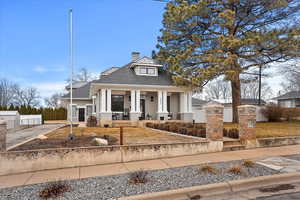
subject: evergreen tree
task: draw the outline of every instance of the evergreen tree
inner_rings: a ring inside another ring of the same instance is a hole
[[[241,104],[241,89],[240,76],[243,72],[260,66],[265,67],[269,64],[275,62],[284,62],[299,55],[300,29],[296,22],[297,17],[300,13],[300,0],[171,0],[167,5],[164,15],[163,24],[162,35],[159,39],[158,50],[159,48],[158,59],[165,63],[167,68],[171,73],[176,84],[187,86],[198,89],[203,87],[207,82],[221,75],[225,75],[225,79],[231,82],[233,104],[233,121],[237,123],[238,119],[237,106]]]

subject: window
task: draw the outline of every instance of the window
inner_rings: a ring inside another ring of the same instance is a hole
[[[88,118],[90,116],[92,116],[92,112],[93,106],[89,105],[87,107],[87,114]]]
[[[112,95],[111,100],[111,108],[113,112],[123,112],[124,110],[124,96],[122,95]]]
[[[144,67],[140,67],[140,74],[147,74],[147,69]]]
[[[139,69],[140,74],[155,75],[155,68],[153,67],[140,67],[140,71]]]

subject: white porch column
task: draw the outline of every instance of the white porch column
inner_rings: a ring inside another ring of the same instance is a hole
[[[180,93],[180,112],[182,113],[186,113],[187,111],[187,95],[184,91],[184,93]]]
[[[94,94],[92,97],[93,106],[92,109],[92,114],[95,115],[96,113],[96,105],[95,107],[96,99],[97,98]],[[98,94],[97,93],[97,95],[98,95]]]
[[[136,90],[136,112],[140,112],[140,90]]]
[[[136,106],[136,102],[135,101],[136,99],[135,94],[135,90],[131,90],[131,112],[136,112],[135,108]]]
[[[163,102],[162,91],[158,91],[158,113],[161,113],[162,112],[162,108],[163,104],[162,106]]]
[[[111,89],[107,89],[107,91],[106,96],[107,94],[106,99],[107,108],[106,112],[111,112]]]
[[[162,92],[163,96],[163,107],[162,111],[165,113],[168,113],[167,106],[167,91],[164,91]]]
[[[192,112],[192,92],[188,92],[187,105],[188,105],[187,108],[188,112]]]
[[[101,89],[101,105],[100,110],[101,108],[100,112],[106,112],[106,89]]]

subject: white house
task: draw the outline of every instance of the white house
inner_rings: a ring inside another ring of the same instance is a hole
[[[0,111],[0,120],[2,120],[6,121],[7,125],[7,129],[14,129],[19,127],[20,125],[20,116],[18,111]]]
[[[99,79],[83,84],[76,84],[73,90],[73,111],[72,116],[74,121],[85,122],[89,116],[95,115],[100,121],[123,120],[131,120],[131,121],[152,119],[159,120],[179,120],[192,121],[193,117],[192,104],[192,91],[187,88],[175,86],[170,75],[164,70],[163,66],[152,59],[148,57],[140,57],[140,53],[132,52],[132,61],[122,67],[113,67],[103,72]],[[62,97],[63,101],[67,106],[69,112],[70,110],[70,92]],[[68,112],[69,119],[72,114]]]

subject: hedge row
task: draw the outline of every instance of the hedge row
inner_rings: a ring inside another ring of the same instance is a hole
[[[67,110],[64,108],[36,108],[29,106],[15,106],[11,105],[10,107],[1,107],[0,105],[0,110],[4,111],[9,110],[19,111],[20,115],[32,115],[41,114],[44,121],[45,120],[66,120],[67,118]]]

